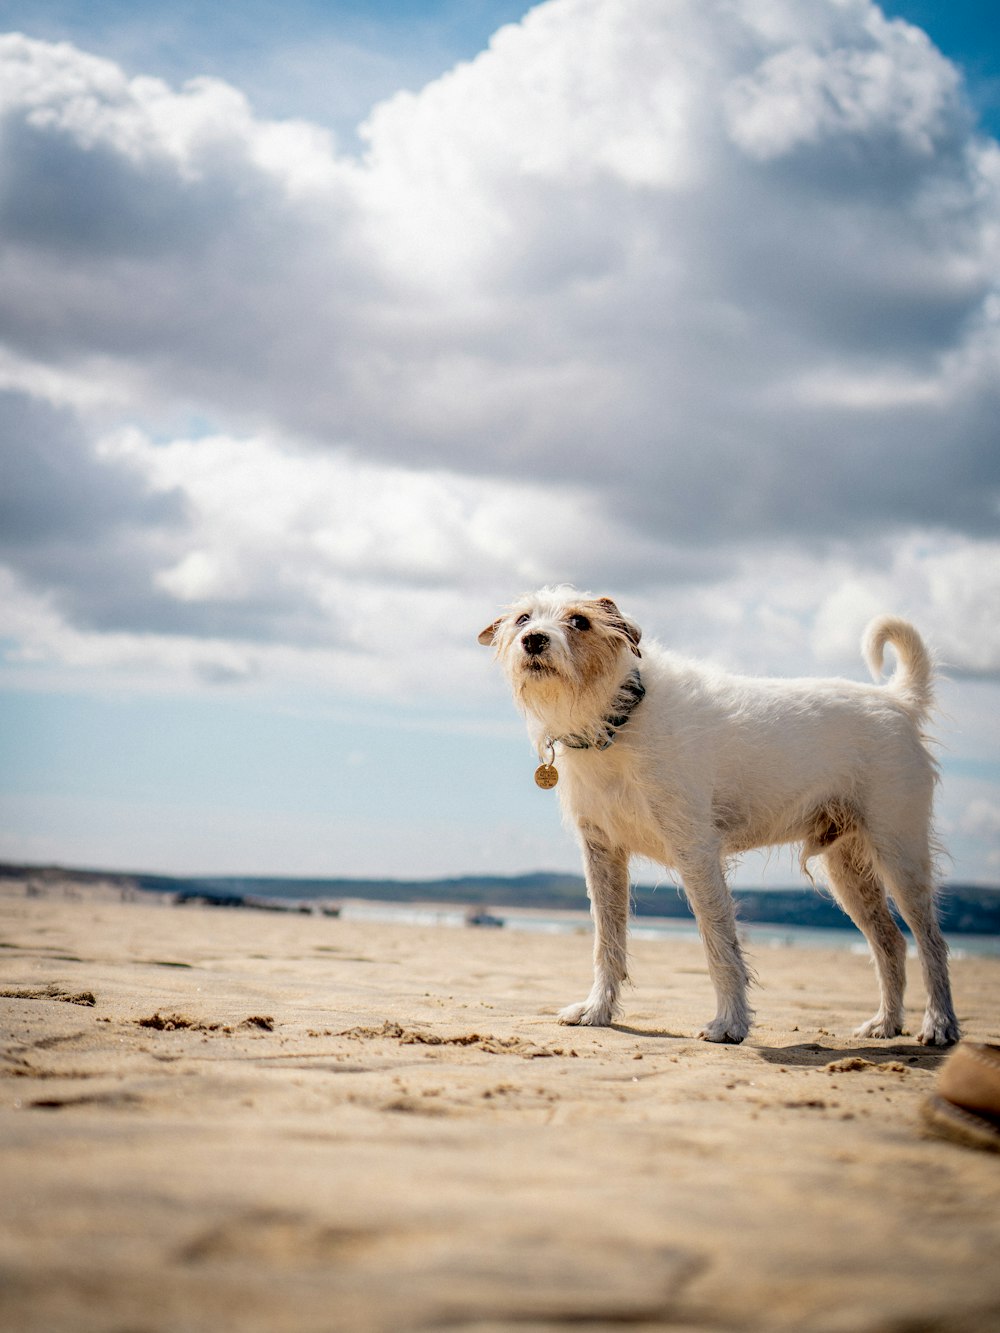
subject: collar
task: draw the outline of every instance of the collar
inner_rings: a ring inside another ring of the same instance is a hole
[[[606,750],[614,743],[618,731],[627,724],[636,708],[641,702],[646,692],[638,669],[634,668],[619,688],[612,702],[611,712],[602,721],[600,728],[592,735],[577,733],[547,739],[546,744],[552,747],[557,742],[570,749],[589,749]]]

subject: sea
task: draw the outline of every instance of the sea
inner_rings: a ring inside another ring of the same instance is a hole
[[[868,954],[868,946],[860,933],[850,929],[796,927],[782,924],[740,922],[739,932],[745,947],[752,950],[792,948],[840,949],[863,955]],[[454,907],[366,900],[339,900],[340,919],[355,921],[377,921],[408,925],[467,928],[471,925],[469,912]],[[498,923],[506,930],[560,935],[571,934],[589,935],[593,929],[587,912],[516,909],[488,909],[488,915],[494,925]],[[637,940],[699,939],[697,928],[692,921],[639,916],[631,918],[630,937]],[[946,936],[952,958],[975,957],[1000,957],[1000,936],[963,934]],[[913,941],[907,937],[909,957],[917,957]]]

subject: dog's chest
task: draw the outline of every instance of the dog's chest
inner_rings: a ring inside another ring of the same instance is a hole
[[[662,822],[654,818],[649,799],[648,784],[625,747],[617,747],[604,751],[592,750],[568,753],[558,759],[560,774],[559,793],[564,808],[574,822],[597,832],[611,844],[627,847],[633,853],[662,859],[664,852],[664,831]]]

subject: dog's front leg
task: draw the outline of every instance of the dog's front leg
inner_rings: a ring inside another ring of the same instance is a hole
[[[725,880],[720,859],[713,854],[682,859],[679,863],[683,885],[696,918],[706,954],[709,972],[717,997],[717,1015],[697,1035],[711,1042],[738,1043],[743,1041],[749,1030],[754,1015],[747,1002],[747,991],[751,978],[742,954],[736,932],[734,903]]]
[[[629,903],[629,854],[621,847],[611,847],[585,836],[583,846],[586,879],[595,931],[594,944],[594,982],[586,1001],[565,1007],[557,1016],[561,1023],[573,1025],[608,1026],[616,1013],[621,984],[627,979],[627,934]]]

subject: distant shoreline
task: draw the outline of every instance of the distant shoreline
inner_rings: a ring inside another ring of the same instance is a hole
[[[0,863],[0,880],[19,879],[42,888],[47,884],[104,885],[113,890],[172,895],[180,901],[200,900],[235,907],[272,905],[294,911],[293,903],[334,903],[350,900],[404,904],[434,904],[457,909],[586,911],[586,888],[581,876],[545,872],[516,876],[475,876],[425,880],[228,876],[170,876],[45,865]],[[734,894],[741,924],[856,931],[856,927],[825,890],[793,889],[735,889]],[[949,935],[1000,935],[1000,887],[945,885],[939,897],[942,930]],[[684,896],[672,886],[633,885],[634,917],[693,923],[693,918]]]

